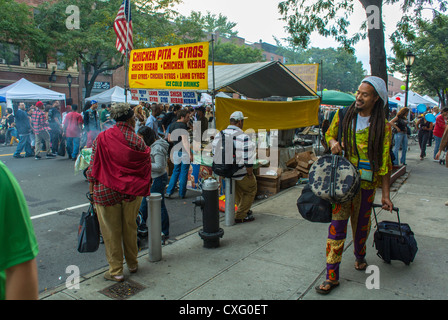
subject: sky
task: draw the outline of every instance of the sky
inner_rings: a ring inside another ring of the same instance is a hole
[[[244,38],[248,43],[262,41],[275,45],[276,43],[273,37],[280,39],[288,37],[288,35],[284,29],[286,22],[279,20],[281,16],[277,8],[279,0],[183,0],[183,3],[174,7],[179,13],[185,16],[189,15],[191,11],[199,11],[206,15],[207,11],[213,14],[219,15],[219,13],[227,17],[229,21],[238,23],[234,30],[238,31],[238,36]],[[392,6],[388,5],[383,8],[383,20],[385,21],[386,43],[386,52],[387,56],[394,56],[391,50],[391,43],[389,39],[390,34],[393,32],[397,22],[401,19],[399,3]],[[355,54],[358,60],[361,61],[365,70],[370,74],[369,53],[369,45],[367,40],[359,42],[355,47]],[[330,37],[326,38],[312,34],[310,47],[328,48],[331,47],[335,48],[340,45]],[[355,1],[355,12],[349,30],[357,30],[366,18],[365,12],[359,1]]]

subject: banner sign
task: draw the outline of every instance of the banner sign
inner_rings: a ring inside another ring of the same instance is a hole
[[[129,62],[129,82],[130,88],[141,89],[208,90],[208,66],[209,46],[209,42],[202,42],[189,44],[163,47],[132,50]]]
[[[132,100],[137,101],[141,101],[149,103],[159,103],[191,105],[197,105],[199,101],[197,93],[194,91],[168,90],[162,90],[140,89],[131,89],[130,92],[131,92]]]
[[[295,65],[286,65],[286,67],[302,80],[306,85],[314,91],[316,92],[317,90],[317,86],[318,74],[319,64],[297,64]]]

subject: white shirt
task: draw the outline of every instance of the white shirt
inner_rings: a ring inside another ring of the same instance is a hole
[[[233,125],[229,125],[223,132],[226,137],[226,140],[232,141],[235,136],[235,142],[236,162],[239,166],[239,170],[233,174],[232,179],[237,180],[242,180],[247,173],[246,167],[244,166],[248,165],[252,166],[254,164],[256,156],[256,148],[255,144],[248,135],[243,132],[239,127]],[[221,133],[216,134],[212,144],[213,154],[219,158],[223,154],[218,150],[222,147],[221,144]],[[231,149],[232,153],[233,155],[233,149]]]
[[[363,117],[358,114],[357,116],[357,120],[356,131],[357,132],[366,128],[369,127],[370,123],[369,124],[370,116],[364,117]]]

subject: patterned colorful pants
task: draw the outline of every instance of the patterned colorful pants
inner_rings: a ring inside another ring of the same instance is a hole
[[[354,241],[354,252],[356,259],[361,259],[365,257],[366,251],[366,243],[370,230],[371,222],[370,218],[371,214],[372,206],[375,196],[375,189],[369,190],[361,189],[352,201],[341,204],[334,205],[332,212],[332,221],[329,228],[329,233],[327,241],[326,252],[327,271],[326,280],[339,280],[339,267],[342,259],[342,255],[347,232],[348,219],[351,218],[351,223]]]

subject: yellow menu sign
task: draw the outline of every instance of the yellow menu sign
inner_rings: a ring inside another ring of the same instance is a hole
[[[208,66],[209,46],[209,42],[202,42],[189,44],[163,47],[132,50],[129,63],[129,88],[154,89],[199,90],[208,90]]]
[[[318,74],[319,64],[297,64],[295,65],[286,65],[286,67],[296,75],[309,87],[314,91],[316,92],[317,90],[317,86]]]

